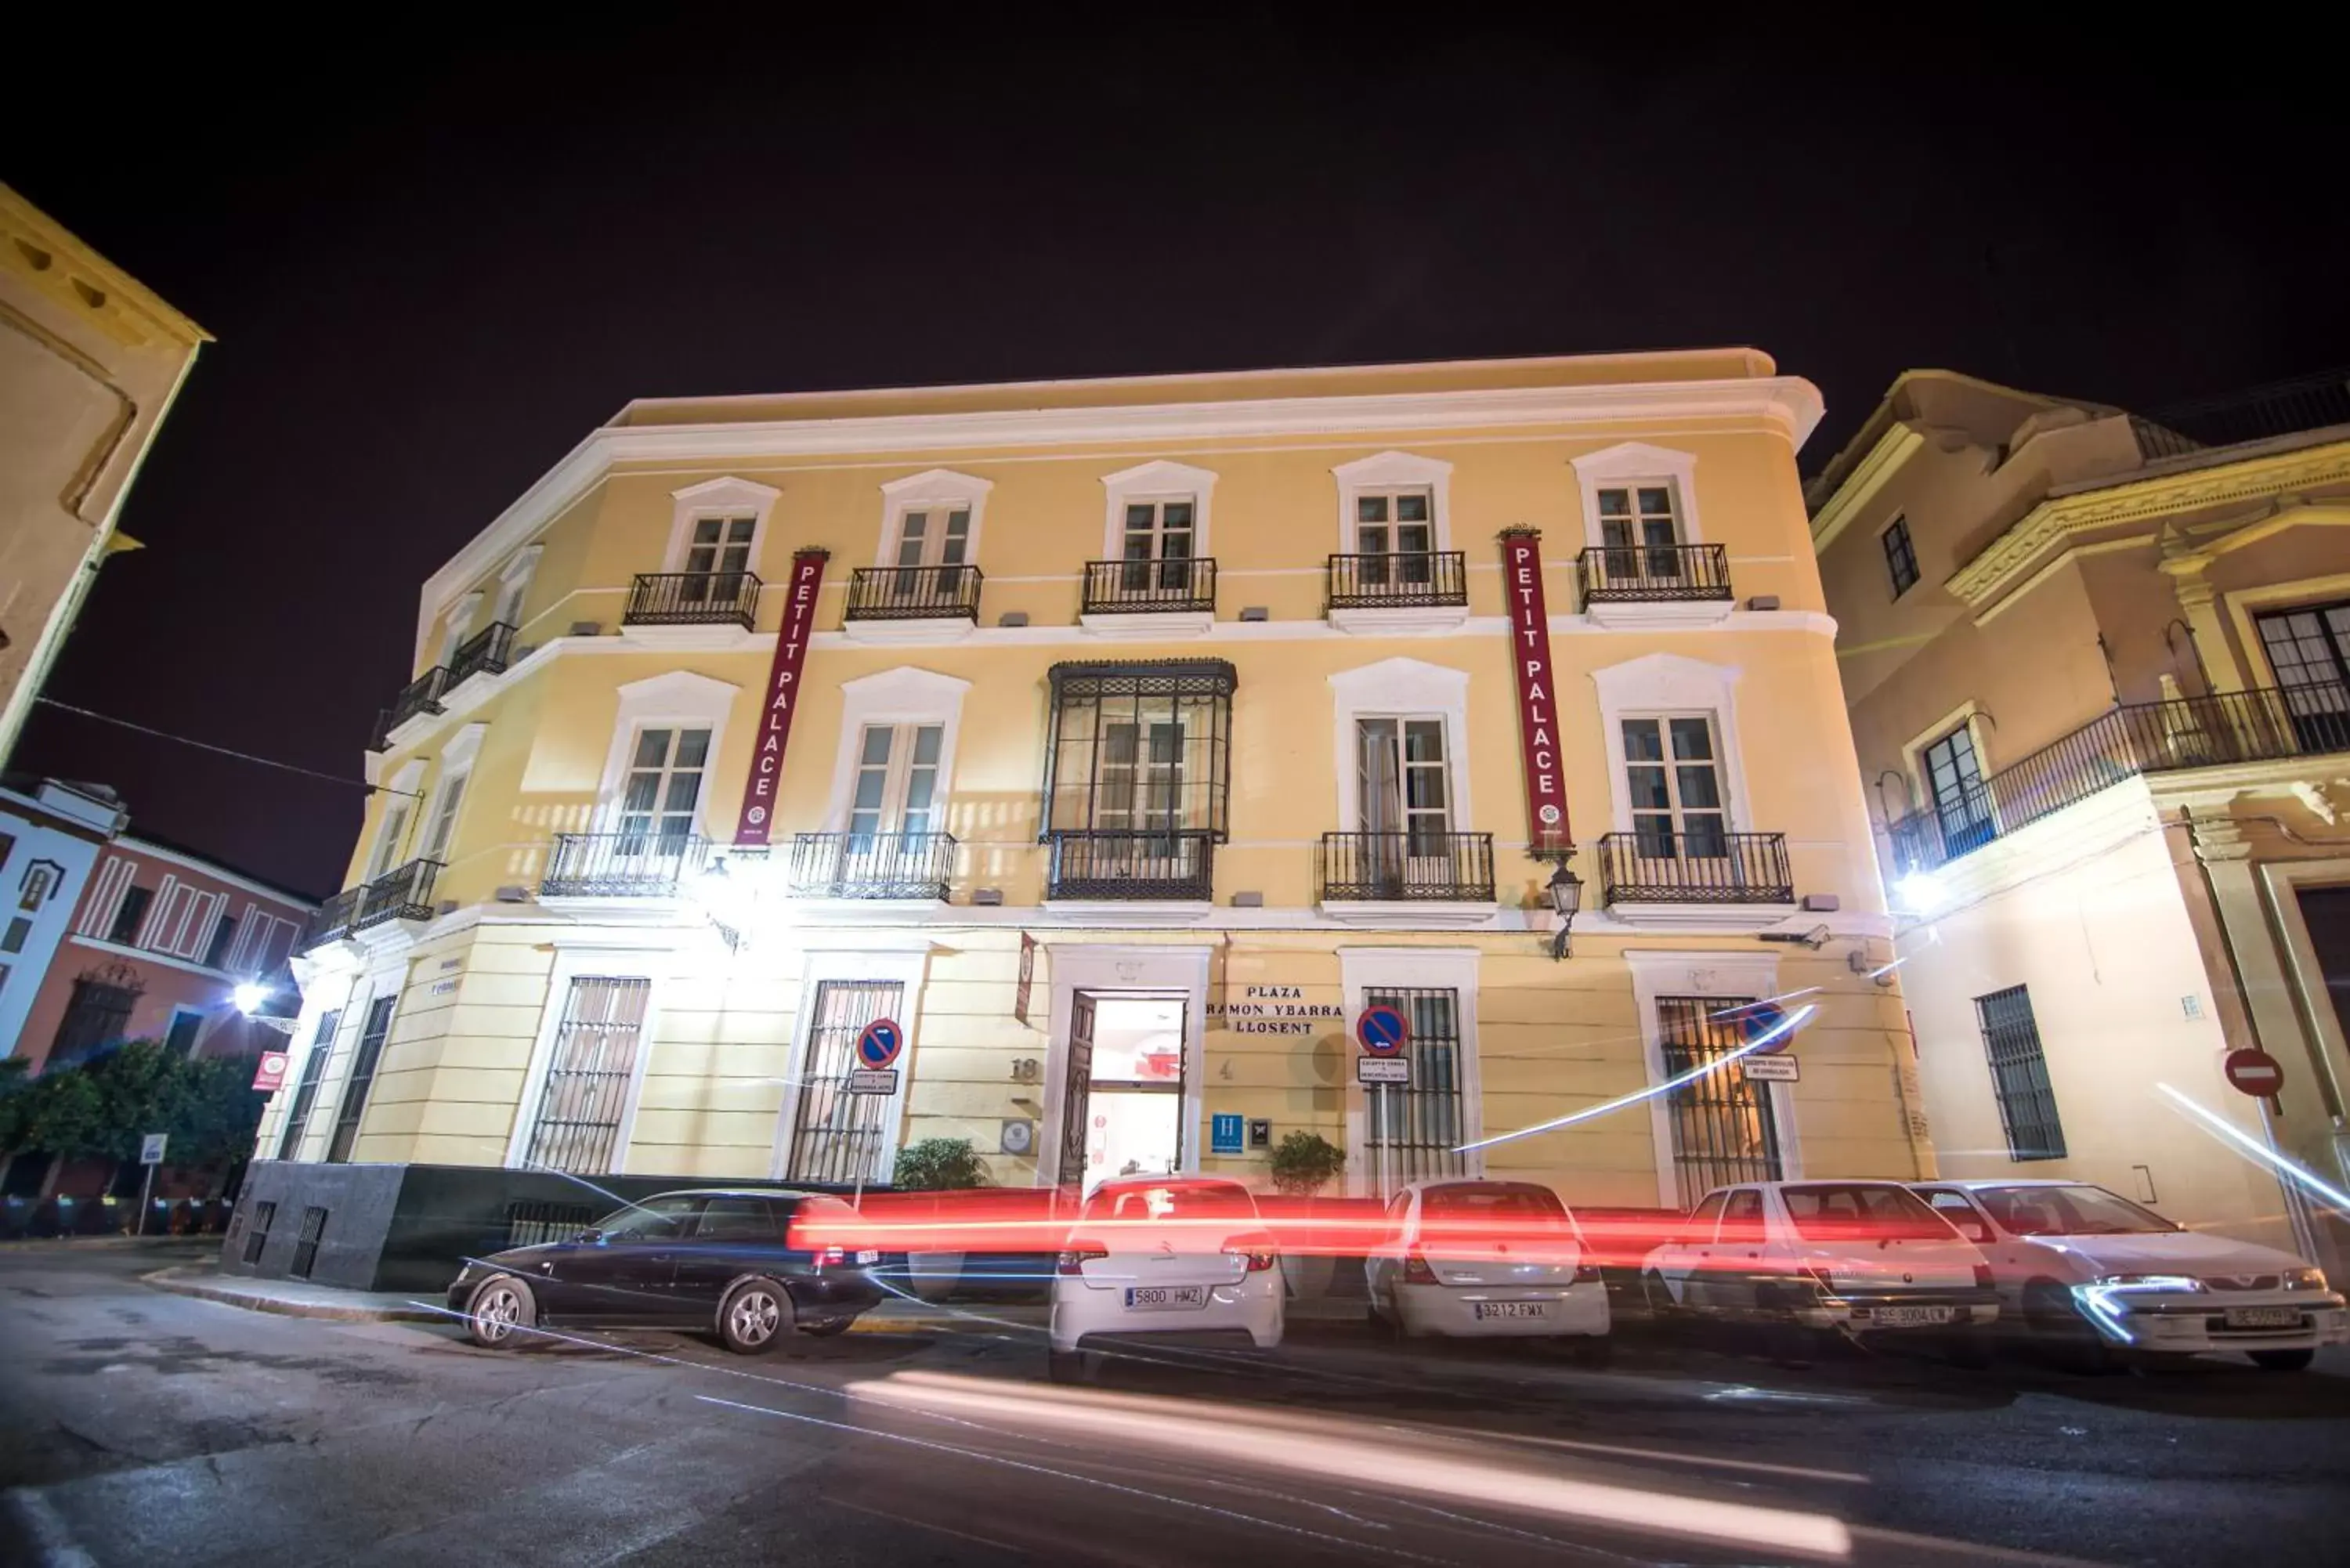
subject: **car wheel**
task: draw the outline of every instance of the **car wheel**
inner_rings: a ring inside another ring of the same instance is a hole
[[[2313,1364],[2315,1353],[2313,1348],[2250,1351],[2250,1356],[2254,1365],[2262,1370],[2278,1372],[2298,1372],[2305,1370]]]
[[[1645,1271],[1641,1277],[1643,1300],[1652,1317],[1661,1320],[1680,1317],[1687,1310],[1673,1301],[1669,1288],[1659,1271]]]
[[[722,1303],[719,1314],[719,1334],[724,1346],[736,1354],[754,1355],[767,1353],[794,1324],[795,1314],[787,1290],[775,1281],[762,1278],[742,1282],[732,1289]]]
[[[1083,1351],[1048,1348],[1047,1360],[1048,1381],[1061,1385],[1083,1385],[1089,1381],[1087,1362]]]
[[[799,1324],[799,1330],[804,1334],[819,1337],[829,1337],[845,1334],[854,1324],[855,1318],[845,1318]]]
[[[494,1275],[476,1289],[467,1307],[466,1332],[473,1343],[489,1348],[508,1348],[520,1336],[527,1335],[536,1326],[536,1302],[527,1283],[511,1275]]]

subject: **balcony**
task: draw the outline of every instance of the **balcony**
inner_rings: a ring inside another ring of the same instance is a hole
[[[1211,557],[1181,559],[1087,562],[1083,582],[1080,623],[1100,635],[1162,638],[1173,634],[1202,635],[1214,624],[1216,561]]]
[[[502,674],[508,666],[516,629],[512,624],[495,623],[463,641],[450,659],[446,689],[452,691],[472,676]]]
[[[369,749],[380,753],[390,749],[392,732],[412,719],[423,715],[437,715],[445,711],[442,700],[452,684],[447,668],[437,665],[411,681],[397,694],[390,707],[380,711]]]
[[[347,935],[353,928],[359,902],[367,891],[364,884],[342,890],[326,900],[313,915],[296,947],[296,950],[306,952]]]
[[[1888,824],[1896,877],[1938,867],[2132,777],[2350,752],[2350,686],[2333,682],[2254,690],[2120,706],[1981,781],[1942,808],[1916,811]]]
[[[946,900],[957,841],[943,832],[880,834],[837,832],[795,834],[788,872],[788,888],[793,897],[868,900],[886,899]]]
[[[1427,831],[1326,833],[1320,842],[1320,901],[1324,913],[1356,923],[1412,925],[1479,923],[1492,916],[1497,908],[1492,834]]]
[[[422,859],[411,861],[370,882],[341,891],[321,906],[303,937],[299,950],[306,951],[390,920],[429,920],[434,914],[433,890],[443,863]]]
[[[1460,551],[1330,556],[1326,571],[1327,612],[1332,625],[1345,630],[1382,630],[1451,628],[1466,620],[1468,612],[1465,557]]]
[[[1727,617],[1734,604],[1724,546],[1718,545],[1596,546],[1583,551],[1577,560],[1577,578],[1583,609],[1596,624],[1627,626],[1704,624]]]
[[[750,572],[684,572],[635,575],[621,620],[625,628],[738,628],[744,632],[754,631],[763,582]]]
[[[859,640],[900,643],[954,640],[967,635],[976,623],[983,584],[980,569],[970,566],[858,568],[852,575],[844,618],[845,633]]]
[[[619,832],[557,835],[553,844],[540,888],[541,898],[632,898],[677,897],[706,866],[710,843],[701,836]]]
[[[1214,835],[1207,829],[1133,830],[1057,830],[1046,836],[1050,849],[1046,898],[1053,900],[1130,902],[1161,900],[1205,905],[1212,898],[1211,863]]]
[[[1609,914],[1627,924],[1697,929],[1749,930],[1768,927],[1795,912],[1796,899],[1785,836],[1778,833],[1645,832],[1606,834],[1597,842],[1600,879]]]

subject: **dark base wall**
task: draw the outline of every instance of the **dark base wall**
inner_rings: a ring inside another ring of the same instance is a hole
[[[220,1268],[226,1273],[264,1278],[306,1278],[317,1283],[359,1290],[444,1292],[465,1259],[576,1232],[608,1212],[655,1194],[699,1186],[771,1188],[768,1182],[716,1183],[673,1177],[602,1176],[588,1183],[558,1173],[470,1167],[331,1164],[267,1160],[250,1165],[223,1251]],[[314,1220],[315,1234],[306,1244],[306,1224]]]

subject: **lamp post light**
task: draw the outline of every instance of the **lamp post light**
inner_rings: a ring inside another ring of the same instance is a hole
[[[1560,917],[1560,925],[1552,941],[1551,955],[1554,961],[1564,960],[1571,954],[1571,922],[1582,905],[1583,882],[1567,867],[1563,857],[1545,888],[1554,910]]]

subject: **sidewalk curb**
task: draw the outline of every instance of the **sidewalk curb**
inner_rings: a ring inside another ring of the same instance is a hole
[[[172,1293],[265,1314],[334,1321],[437,1323],[448,1321],[448,1314],[408,1306],[383,1307],[321,1302],[299,1302],[276,1299],[184,1276],[179,1268],[166,1268],[140,1275],[142,1283]]]
[[[0,1241],[0,1249],[49,1247],[81,1249],[102,1249],[172,1245],[217,1245],[223,1239],[218,1235],[158,1235],[154,1236],[107,1235],[88,1237],[20,1237]]]

